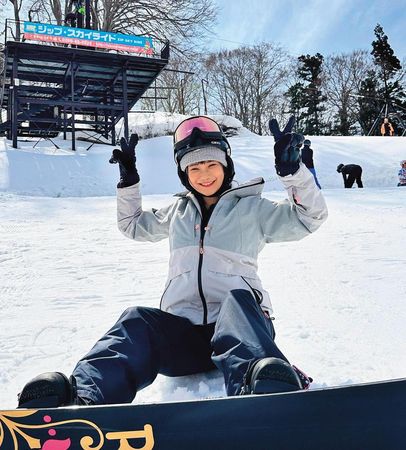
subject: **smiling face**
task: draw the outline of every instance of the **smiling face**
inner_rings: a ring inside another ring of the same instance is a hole
[[[187,167],[187,173],[190,185],[198,192],[204,196],[210,196],[216,193],[222,186],[224,179],[224,169],[221,163],[217,161],[206,161],[195,164],[192,164]]]

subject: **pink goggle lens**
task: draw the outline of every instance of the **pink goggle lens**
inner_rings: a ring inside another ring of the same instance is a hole
[[[175,131],[174,136],[174,143],[180,142],[190,136],[194,128],[197,128],[203,131],[210,132],[221,132],[221,131],[217,123],[211,119],[206,117],[199,116],[187,119],[180,124]]]

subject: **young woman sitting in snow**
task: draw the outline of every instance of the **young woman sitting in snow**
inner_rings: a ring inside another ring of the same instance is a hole
[[[234,170],[230,146],[217,123],[209,118],[200,116],[187,119],[178,126],[174,135],[174,154],[180,179],[187,190],[170,206],[157,210],[144,211],[142,207],[135,153],[138,136],[132,135],[129,141],[121,139],[121,150],[114,150],[111,162],[118,162],[121,176],[117,192],[119,229],[130,239],[155,242],[166,238],[170,240],[169,276],[159,309],[143,307],[128,308],[115,324],[77,364],[70,379],[58,372],[42,374],[27,384],[19,397],[19,407],[54,406],[72,404],[107,404],[131,402],[139,390],[151,384],[159,373],[169,376],[180,376],[209,371],[216,367],[222,371],[228,395],[271,393],[307,388],[310,380],[290,363],[275,343],[270,299],[257,274],[257,256],[266,243],[300,240],[313,232],[327,219],[327,208],[321,192],[316,186],[313,176],[300,161],[300,148],[304,137],[291,132],[293,125],[292,117],[282,133],[275,119],[269,122],[276,141],[274,148],[276,170],[289,195],[289,200],[277,203],[261,197],[264,181],[260,178],[238,186],[233,185]]]

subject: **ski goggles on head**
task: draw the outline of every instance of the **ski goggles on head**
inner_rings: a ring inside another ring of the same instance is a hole
[[[207,117],[201,116],[197,116],[185,120],[179,124],[174,133],[174,154],[175,160],[178,164],[185,154],[198,147],[213,146],[218,148],[225,152],[228,156],[232,153],[228,142],[217,123],[213,120]]]
[[[203,116],[195,116],[197,117],[192,117],[185,120],[179,124],[174,133],[174,145],[186,139],[191,136],[194,129],[197,128],[203,132],[212,133],[218,133],[223,134],[218,124],[213,120],[207,117]]]

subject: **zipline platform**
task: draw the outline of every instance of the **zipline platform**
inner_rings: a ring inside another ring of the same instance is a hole
[[[110,140],[114,146],[116,137],[115,126],[120,119],[124,118],[124,135],[128,136],[128,112],[152,84],[169,61],[169,42],[165,43],[158,54],[143,56],[97,49],[77,48],[73,46],[22,42],[18,41],[7,41],[3,50],[5,58],[4,90],[0,99],[0,107],[7,110],[7,119],[0,127],[0,131],[13,141],[13,147],[17,148],[17,137],[24,136],[52,137],[61,132],[72,134],[72,149],[75,150],[75,133],[80,130],[95,132]]]

